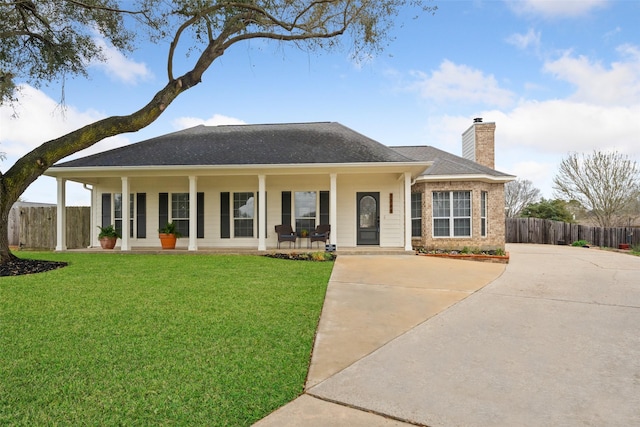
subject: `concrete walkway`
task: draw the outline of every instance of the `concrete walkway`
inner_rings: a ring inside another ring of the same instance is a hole
[[[535,245],[507,245],[512,260],[501,275],[504,265],[415,257],[339,257],[328,288],[305,394],[257,423],[258,426],[401,426],[412,425],[445,426],[562,426],[585,425],[627,426],[640,424],[640,258],[596,249]]]

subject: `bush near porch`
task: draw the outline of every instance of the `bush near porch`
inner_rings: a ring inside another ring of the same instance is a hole
[[[69,266],[46,273],[0,278],[0,425],[250,425],[302,393],[316,328],[333,263],[298,263],[259,256],[90,254],[17,252],[22,257],[68,262]]]

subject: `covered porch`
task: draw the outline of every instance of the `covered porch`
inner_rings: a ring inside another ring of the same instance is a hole
[[[159,252],[160,246],[157,231],[165,217],[167,221],[180,221],[186,230],[175,251],[193,253],[265,253],[277,249],[278,243],[274,229],[276,225],[289,222],[294,229],[304,223],[310,226],[325,223],[332,227],[328,243],[341,253],[369,251],[376,248],[398,252],[411,251],[411,183],[425,166],[390,164],[364,167],[355,166],[332,168],[304,165],[255,169],[239,168],[221,170],[159,170],[133,171],[113,170],[100,172],[56,171],[57,189],[57,234],[56,251],[66,251],[65,191],[67,181],[81,182],[91,193],[91,246],[87,250],[101,250],[98,239],[99,226],[117,223],[121,235],[115,252]],[[368,224],[375,226],[376,242],[363,244],[359,236],[363,231],[359,224],[365,218],[358,205],[363,194],[375,198],[375,219],[368,218]],[[326,250],[324,246],[317,243],[309,249],[307,239],[298,239],[292,251]],[[310,196],[316,205],[305,213],[299,209],[298,195]],[[185,204],[186,217],[176,217],[172,211],[176,200]],[[234,206],[234,196],[245,195],[239,205]],[[162,202],[170,204],[166,212],[162,212]],[[290,250],[285,242],[279,251]],[[236,213],[244,209],[242,216]]]

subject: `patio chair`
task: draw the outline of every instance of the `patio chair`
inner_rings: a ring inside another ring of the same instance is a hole
[[[309,242],[310,246],[312,246],[314,242],[322,242],[326,245],[329,239],[331,228],[330,224],[319,224],[316,228],[309,236],[310,241]]]
[[[291,248],[291,243],[295,244],[297,237],[290,225],[276,225],[275,228],[278,240],[278,248],[280,248],[280,242],[289,242]]]

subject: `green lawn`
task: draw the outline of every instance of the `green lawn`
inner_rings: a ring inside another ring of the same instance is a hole
[[[237,426],[249,425],[296,397],[303,391],[314,336],[333,262],[292,261],[253,256],[213,255],[149,255],[42,253],[18,253],[26,257],[70,262],[69,267],[35,275],[0,278],[0,425],[214,425]]]

